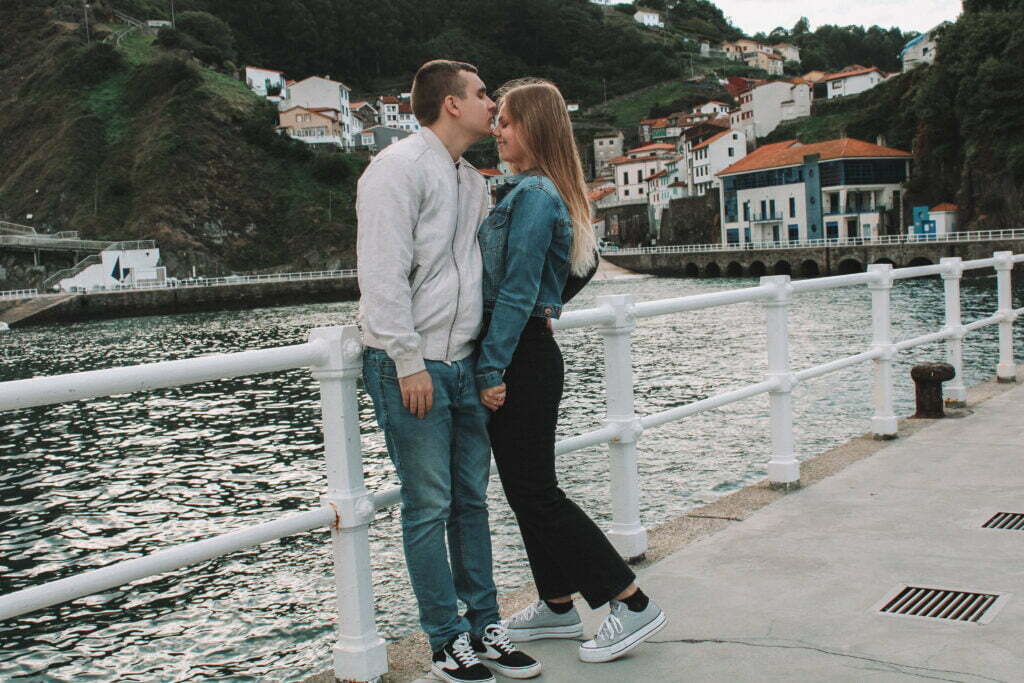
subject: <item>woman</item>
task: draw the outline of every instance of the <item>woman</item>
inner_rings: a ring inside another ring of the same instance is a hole
[[[478,230],[484,265],[485,333],[481,341],[476,380],[483,404],[493,411],[489,426],[492,447],[505,492],[519,524],[540,600],[503,622],[516,642],[545,638],[575,638],[583,634],[580,618],[572,603],[572,593],[579,592],[593,609],[609,602],[610,613],[594,638],[579,645],[579,657],[585,662],[603,662],[618,658],[660,629],[666,621],[662,612],[636,585],[635,576],[594,522],[559,489],[554,464],[555,431],[563,386],[564,361],[550,329],[550,319],[559,317],[563,306],[592,276],[596,268],[595,242],[582,170],[564,100],[553,83],[534,80],[513,82],[502,89],[495,133],[500,158],[517,173],[498,192],[498,203]]]

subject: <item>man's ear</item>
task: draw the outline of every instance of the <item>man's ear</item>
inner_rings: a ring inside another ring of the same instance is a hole
[[[461,116],[461,112],[457,98],[453,95],[445,95],[443,102],[443,109],[448,112],[448,114],[454,118],[458,118]]]

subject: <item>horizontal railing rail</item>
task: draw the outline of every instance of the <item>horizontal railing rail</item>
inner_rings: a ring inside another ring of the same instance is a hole
[[[1024,239],[1024,229],[1007,229],[1002,230],[946,233],[941,235],[917,235],[913,234],[887,235],[876,237],[858,237],[821,239],[792,242],[783,240],[777,241],[683,245],[667,245],[651,247],[621,248],[613,251],[617,255],[694,253],[725,252],[756,250],[805,249],[835,246],[863,246],[909,244],[923,242],[962,242],[993,241],[1013,239]]]
[[[565,313],[553,326],[558,330],[596,326],[604,343],[606,411],[603,427],[557,442],[557,454],[608,444],[613,520],[607,537],[625,557],[638,557],[647,550],[647,533],[641,520],[636,443],[645,430],[768,393],[771,442],[767,471],[770,484],[786,488],[800,485],[793,426],[793,390],[798,384],[863,363],[872,363],[873,407],[870,430],[879,438],[895,438],[898,427],[893,405],[893,364],[897,353],[925,344],[943,342],[956,375],[945,391],[953,402],[966,400],[961,347],[966,334],[997,324],[1000,351],[996,377],[1007,382],[1016,378],[1012,325],[1024,310],[1011,307],[1011,270],[1024,256],[998,251],[991,258],[968,261],[945,257],[936,265],[897,269],[888,264],[871,265],[868,272],[794,282],[786,275],[762,277],[758,286],[639,303],[630,295],[599,296],[595,308]],[[305,344],[0,383],[0,412],[297,368],[309,368],[320,387],[327,493],[320,498],[320,506],[292,516],[258,524],[0,596],[0,621],[292,534],[330,526],[339,616],[333,658],[337,678],[368,682],[388,671],[385,645],[376,628],[370,571],[368,528],[376,511],[399,502],[399,488],[372,493],[365,488],[356,383],[362,366],[362,347],[356,326],[313,329]],[[631,337],[638,320],[743,303],[760,304],[766,313],[767,374],[759,381],[642,417],[635,413]],[[788,310],[794,297],[808,292],[865,285],[871,294],[871,342],[853,354],[795,371],[789,361]],[[932,275],[943,277],[946,315],[942,329],[902,341],[892,336],[890,294],[896,281]],[[960,280],[965,271],[987,268],[996,269],[997,308],[993,315],[965,324],[961,320]]]
[[[5,221],[0,221],[0,233],[20,235],[36,235],[36,230],[32,227]]]
[[[17,246],[50,250],[88,250],[99,251],[104,250],[112,243],[108,241],[73,239],[36,234],[38,235],[0,235],[0,245]]]

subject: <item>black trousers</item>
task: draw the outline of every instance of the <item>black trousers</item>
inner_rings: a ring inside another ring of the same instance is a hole
[[[558,487],[554,450],[558,411],[563,389],[564,366],[561,352],[544,319],[532,317],[521,337],[505,376],[507,395],[504,406],[492,414],[489,429],[495,459],[506,496],[517,519],[540,598],[549,600],[579,592],[593,609],[602,605],[620,593],[634,581],[635,575],[594,522]]]

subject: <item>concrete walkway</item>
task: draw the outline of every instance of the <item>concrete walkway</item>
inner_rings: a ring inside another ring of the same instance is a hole
[[[982,529],[982,525],[997,512],[1024,513],[1024,386],[997,394],[965,417],[937,422],[810,486],[792,493],[718,532],[693,543],[640,571],[642,586],[664,607],[670,622],[654,639],[615,663],[586,665],[576,659],[576,641],[541,641],[527,644],[526,650],[545,664],[540,680],[552,682],[717,681],[892,681],[918,679],[953,681],[1024,681],[1024,531]],[[903,585],[1009,595],[988,624],[953,622],[935,618],[892,616],[877,612],[880,601]],[[605,611],[590,612],[578,598],[588,636],[598,627]]]

